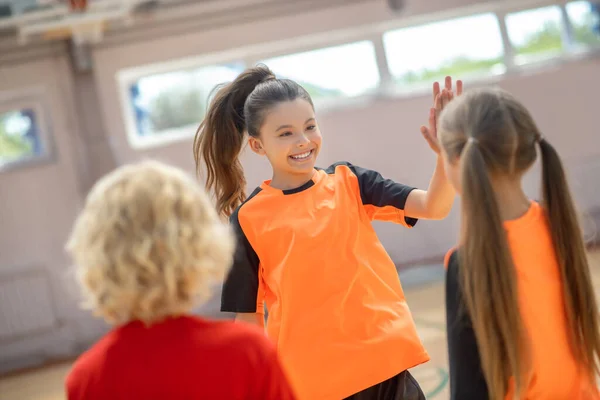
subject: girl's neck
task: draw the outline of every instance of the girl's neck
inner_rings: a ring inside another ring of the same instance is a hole
[[[520,180],[497,180],[494,184],[494,189],[500,212],[500,215],[503,221],[513,220],[521,217],[529,210],[530,204],[530,200],[524,192]]]
[[[311,180],[316,172],[313,168],[311,171],[303,174],[278,174],[274,172],[273,176],[271,180],[270,186],[277,189],[284,190],[294,189],[299,187]]]

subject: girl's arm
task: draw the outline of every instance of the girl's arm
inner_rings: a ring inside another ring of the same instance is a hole
[[[428,219],[443,219],[448,215],[454,202],[455,192],[445,174],[440,147],[437,137],[437,117],[443,108],[453,97],[451,77],[446,77],[446,88],[440,92],[439,84],[435,83],[434,88],[435,107],[430,110],[429,127],[421,126],[421,132],[431,147],[438,155],[436,167],[427,192],[385,178],[378,172],[360,167],[347,162],[341,162],[334,164],[327,170],[327,174],[332,174],[339,170],[342,175],[346,170],[346,177],[357,182],[361,201],[368,217],[372,220],[386,221],[398,223],[408,227],[414,226],[419,218]],[[462,82],[457,80],[457,95],[462,94]]]
[[[435,169],[427,191],[416,189],[411,192],[406,200],[405,209],[405,214],[410,217],[420,219],[428,219],[437,220],[445,218],[449,213],[453,205],[455,197],[455,191],[445,174],[442,158],[438,155]]]
[[[436,166],[427,191],[419,190],[413,190],[407,199],[405,207],[405,214],[410,217],[428,219],[443,219],[448,215],[454,202],[455,192],[445,174],[441,153],[441,147],[438,138],[437,126],[438,118],[442,110],[454,97],[454,93],[452,90],[452,79],[448,76],[445,81],[445,87],[441,92],[438,82],[434,83],[433,89],[434,107],[430,109],[428,122],[430,127],[421,126],[421,133],[431,148],[437,155],[437,159]],[[463,90],[463,84],[459,79],[456,83],[456,96],[461,95]]]
[[[446,306],[447,338],[449,362],[450,400],[488,400],[489,396],[486,382],[481,368],[479,351],[471,320],[466,310],[459,279],[459,269],[458,254],[455,250],[447,257],[446,290]]]

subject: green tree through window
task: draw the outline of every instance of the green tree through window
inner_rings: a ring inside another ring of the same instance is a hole
[[[179,87],[162,92],[155,98],[152,101],[149,108],[150,110],[149,114],[154,133],[170,129],[179,128],[198,123],[202,120],[205,108],[205,104],[202,99],[206,97],[198,91]]]
[[[600,24],[599,17],[592,9],[592,4],[588,1],[575,1],[567,4],[566,7],[567,13],[572,26],[573,41],[577,44],[585,47],[600,46],[600,33],[595,30],[595,27]]]
[[[554,56],[560,54],[563,50],[563,20],[561,10],[559,6],[554,5],[545,7],[512,13],[506,16],[506,25],[509,38],[515,54],[515,60],[517,64],[522,64]]]
[[[358,96],[376,88],[380,80],[373,42],[365,40],[332,47],[322,48],[299,53],[288,54],[261,60],[260,63],[266,65],[280,78],[289,78],[304,87],[317,104],[323,100]]]
[[[552,21],[546,21],[540,30],[527,36],[527,38],[522,45],[514,46],[516,54],[523,55],[527,55],[561,51],[563,47],[561,32],[562,28],[559,22]]]
[[[142,77],[130,85],[130,99],[135,118],[137,132],[138,136],[157,136],[181,131],[196,130],[189,127],[199,124],[204,117],[208,103],[209,96],[217,85],[232,81],[245,68],[243,63],[236,62],[228,64],[213,65],[196,68],[178,70]]]
[[[492,13],[484,13],[389,31],[383,34],[383,42],[390,72],[393,78],[400,86],[411,85],[428,84],[447,75],[463,79],[470,79],[482,76],[491,75],[504,71],[503,44],[497,16]]]
[[[460,56],[456,58],[445,62],[438,69],[425,69],[418,71],[410,71],[397,77],[396,80],[398,83],[411,84],[434,81],[435,80],[450,75],[462,79],[465,77],[477,75],[489,75],[493,74],[496,68],[504,68],[503,59],[502,57],[486,60],[474,60],[464,56]]]

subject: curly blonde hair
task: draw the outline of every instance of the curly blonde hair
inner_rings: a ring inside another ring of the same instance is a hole
[[[145,161],[140,163],[120,167],[99,180],[88,195],[84,208],[76,220],[66,248],[75,261],[78,278],[83,290],[85,308],[91,309],[110,323],[120,324],[139,319],[148,325],[169,317],[187,313],[210,296],[212,286],[222,281],[232,262],[234,239],[228,226],[220,220],[206,193],[193,179],[182,171],[155,161]]]

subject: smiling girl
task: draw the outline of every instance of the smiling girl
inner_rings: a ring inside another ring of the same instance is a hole
[[[381,244],[371,224],[373,219],[394,222],[409,228],[415,225],[418,218],[442,219],[450,212],[455,193],[444,174],[443,164],[439,159],[428,190],[424,191],[384,178],[377,172],[344,162],[338,162],[324,169],[314,167],[323,142],[311,98],[304,88],[290,80],[276,78],[268,68],[259,66],[248,70],[217,92],[195,137],[194,152],[197,170],[201,171],[201,160],[206,163],[207,188],[215,191],[219,214],[228,217],[237,237],[237,249],[233,266],[223,286],[221,311],[237,313],[236,319],[264,325],[264,303],[268,309],[267,335],[275,342],[299,399],[316,400],[364,399],[424,399],[424,395],[408,369],[429,360],[428,356],[420,341],[393,262]],[[273,170],[272,178],[265,181],[248,196],[239,154],[246,137],[251,151],[268,158]],[[451,82],[448,78],[445,90],[437,96],[438,111],[452,96]],[[432,148],[439,154],[439,147],[431,127],[422,129]],[[429,124],[435,124],[435,116],[432,110]]]

